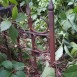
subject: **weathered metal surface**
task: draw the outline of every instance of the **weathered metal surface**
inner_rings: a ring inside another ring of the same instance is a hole
[[[38,49],[35,43],[36,38],[35,40],[35,38],[38,36],[46,36],[48,40],[48,46],[49,44],[48,48],[49,46],[49,50],[46,50],[46,52],[50,52],[50,59],[52,67],[55,60],[55,46],[54,33],[54,9],[52,1],[51,0],[48,8],[48,20],[43,20],[47,23],[48,27],[47,30],[43,32],[38,32],[33,29],[32,24],[33,26],[32,18],[31,18],[29,5],[27,5],[26,10],[26,12],[28,16],[28,23],[30,30],[31,31],[27,31],[25,32],[31,34],[32,44],[32,53],[34,57],[34,64],[36,67],[36,58],[34,52],[40,52],[42,51]]]
[[[52,1],[51,0],[48,8],[49,11],[48,12],[49,25],[49,41],[50,39],[49,44],[50,52],[51,64],[53,64],[55,60],[55,45],[54,32],[54,9]]]

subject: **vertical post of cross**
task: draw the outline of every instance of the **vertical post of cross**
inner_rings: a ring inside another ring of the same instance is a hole
[[[48,15],[49,27],[49,45],[50,55],[51,65],[52,67],[55,60],[55,46],[54,33],[54,7],[52,1],[53,0],[51,0],[49,4],[48,11]]]
[[[36,71],[36,73],[38,73],[36,60],[36,55],[34,54],[35,46],[35,35],[33,34],[31,34],[32,46],[32,55],[34,59],[33,64],[34,67]],[[34,32],[33,29],[33,25],[32,27],[33,24],[31,16],[31,12],[30,9],[29,4],[27,4],[26,9],[26,13],[28,16],[28,23],[30,30],[30,32]]]

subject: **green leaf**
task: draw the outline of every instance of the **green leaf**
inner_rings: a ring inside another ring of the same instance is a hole
[[[43,70],[43,66],[44,66],[42,62],[40,61],[38,61],[37,64],[38,70],[41,71]]]
[[[77,48],[77,44],[74,42],[72,42],[70,43],[73,48]]]
[[[15,70],[23,70],[25,65],[23,64],[25,63],[18,62],[14,62],[14,64],[13,65]]]
[[[75,14],[76,12],[77,14],[77,6],[73,8],[75,9],[73,10]]]
[[[25,21],[23,21],[20,23],[16,23],[20,26],[18,27],[22,27],[20,28],[24,30],[28,29],[28,24],[27,23],[23,23]]]
[[[66,31],[70,28],[72,28],[77,31],[77,28],[75,22],[74,24],[75,14],[71,14],[69,15],[68,15],[66,20],[62,21],[61,25],[62,24],[63,25],[63,29]]]
[[[34,21],[37,17],[37,14],[34,14],[31,16]]]
[[[75,17],[76,15],[73,13],[67,16],[67,20],[69,20],[69,22],[73,25],[71,26],[75,25],[75,21],[74,23]]]
[[[22,71],[17,71],[16,74],[18,77],[26,77],[26,74]]]
[[[72,54],[75,58],[77,54],[77,44],[74,42],[72,42],[70,43],[73,48],[71,51],[71,56]]]
[[[12,74],[11,77],[19,77],[14,74]]]
[[[63,28],[66,32],[71,26],[72,28],[72,26],[68,19],[66,20],[65,20],[62,22]]]
[[[33,1],[29,2],[29,7],[31,8],[33,6],[33,2],[31,2]]]
[[[2,3],[3,6],[6,7],[9,5],[9,1],[7,0],[3,0]]]
[[[74,66],[71,66],[65,70],[64,75],[64,77],[77,77],[77,65],[72,65]]]
[[[0,62],[1,62],[7,59],[7,56],[5,54],[1,53],[0,54]]]
[[[13,67],[13,65],[11,61],[7,60],[2,62],[3,67],[4,67],[8,69],[12,69]]]
[[[28,54],[26,53],[24,53],[23,56],[24,59],[29,59],[30,58]]]
[[[62,19],[66,19],[66,15],[64,11],[61,11],[60,14],[60,18]]]
[[[68,49],[66,45],[64,45],[64,49],[67,55],[69,55],[72,59],[72,56]]]
[[[11,73],[10,72],[6,70],[2,70],[0,73],[0,77],[9,77]]]
[[[63,46],[61,45],[58,49],[55,54],[55,59],[58,60],[59,60],[60,56],[61,58],[63,54]]]
[[[11,3],[17,5],[18,4],[16,0],[9,0]]]
[[[73,5],[74,1],[73,3],[72,1],[67,4],[69,5]]]
[[[77,33],[77,27],[75,21],[76,16],[74,12],[73,14],[68,15],[67,18],[69,21],[71,25],[73,31],[74,29]],[[69,24],[68,23],[68,25],[69,25]],[[67,27],[68,29],[68,26]]]
[[[16,6],[15,5],[12,11],[12,18],[15,19],[16,19],[18,14],[18,10]]]
[[[11,26],[9,30],[9,35],[14,43],[15,42],[16,42],[18,35],[18,33],[17,29],[13,26]]]
[[[25,3],[25,1],[23,1],[20,3],[20,7],[22,7]]]
[[[30,1],[31,0],[25,0],[26,2],[27,5]]]
[[[42,77],[55,77],[55,69],[51,67],[50,67],[48,63],[46,63],[46,67],[45,67],[43,72],[41,76]]]
[[[23,13],[19,13],[16,19],[16,22],[20,22],[25,20],[27,18],[25,14]]]
[[[6,20],[0,23],[2,24],[0,26],[1,32],[6,30],[10,28],[11,26],[11,22],[8,20]]]
[[[71,56],[72,54],[75,58],[77,55],[77,48],[73,48],[71,52]]]

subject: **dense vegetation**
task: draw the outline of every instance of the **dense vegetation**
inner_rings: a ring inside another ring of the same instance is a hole
[[[46,24],[41,18],[42,16],[45,20],[46,19],[49,17],[47,16],[48,10],[48,5],[50,0],[16,0],[0,0],[1,7],[4,7],[4,11],[3,9],[0,13],[0,76],[3,77],[26,77],[24,76],[33,77],[31,76],[35,77],[35,73],[39,77],[40,74],[43,77],[55,77],[55,73],[53,68],[48,66],[50,65],[49,64],[46,60],[46,63],[44,62],[43,61],[44,56],[38,57],[37,60],[38,71],[37,72],[35,66],[34,68],[32,63],[31,65],[33,58],[33,56],[31,56],[31,36],[24,33],[25,30],[29,30],[27,19],[26,10],[25,12],[26,4],[28,4],[28,2],[31,9],[31,16],[33,20],[34,24],[33,25],[34,29],[38,31],[38,32],[42,32],[47,29],[47,25]],[[76,36],[77,30],[77,0],[53,0],[54,6],[54,17],[55,19],[54,24],[55,22],[54,29],[55,27],[56,46],[55,44],[56,48],[55,59],[56,59],[55,63],[56,69],[56,75],[60,77],[76,77],[77,75],[77,34]],[[38,39],[40,38],[38,37],[36,42],[39,49],[43,50],[47,49],[46,48],[44,41],[45,42],[47,43],[45,38],[39,37],[43,40]],[[8,10],[6,9],[7,7],[8,9]],[[8,7],[9,5],[9,9]],[[23,32],[23,36],[22,34]],[[26,37],[26,41],[25,39]],[[22,59],[21,57],[22,55]],[[44,26],[41,26],[42,25]]]

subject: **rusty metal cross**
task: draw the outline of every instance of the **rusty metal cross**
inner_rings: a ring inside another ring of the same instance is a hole
[[[34,30],[33,25],[32,18],[31,18],[29,5],[27,3],[26,12],[27,16],[28,14],[28,23],[30,30],[31,31],[26,32],[30,34],[31,34],[32,46],[32,53],[34,57],[34,64],[36,67],[36,58],[34,52],[38,51],[39,52],[41,51],[37,50],[37,47],[35,43],[35,38],[38,36],[46,36],[48,40],[49,50],[48,52],[50,52],[50,59],[51,65],[52,67],[55,60],[55,46],[54,33],[54,7],[52,1],[53,0],[51,0],[49,4],[48,11],[48,21],[47,19],[48,23],[47,22],[48,26],[48,27],[46,31],[42,32],[36,32],[38,31]]]

